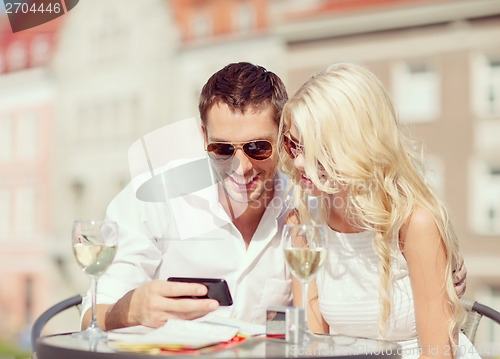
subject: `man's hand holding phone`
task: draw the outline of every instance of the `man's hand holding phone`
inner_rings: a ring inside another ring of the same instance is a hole
[[[107,310],[105,323],[106,329],[112,329],[126,326],[141,325],[157,328],[165,324],[169,318],[190,319],[195,319],[203,316],[215,310],[219,307],[218,301],[213,299],[191,299],[185,297],[202,297],[208,295],[208,288],[204,285],[199,283],[179,282],[160,280],[154,280],[129,292],[116,303]]]
[[[208,291],[206,295],[189,296],[185,296],[185,298],[200,299],[208,298],[217,300],[221,306],[229,306],[233,304],[232,296],[231,295],[227,283],[224,279],[216,278],[203,278],[181,277],[171,277],[167,280],[172,282],[191,283],[198,283],[202,284],[208,288]]]

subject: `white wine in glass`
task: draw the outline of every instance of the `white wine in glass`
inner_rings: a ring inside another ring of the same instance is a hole
[[[91,339],[102,339],[106,338],[106,333],[100,329],[97,323],[96,312],[96,306],[97,284],[99,278],[107,269],[114,259],[117,248],[118,231],[117,224],[111,221],[83,220],[78,220],[73,222],[72,239],[73,252],[77,262],[85,273],[90,276],[91,280],[92,300],[92,313],[90,322],[86,330],[76,335]]]
[[[73,251],[78,263],[86,274],[93,277],[100,277],[113,261],[116,251],[116,245],[96,244],[91,244],[77,243],[73,245]]]
[[[292,273],[302,284],[302,304],[304,311],[304,322],[302,325],[304,333],[311,335],[307,323],[307,294],[309,281],[314,278],[325,261],[327,254],[327,238],[328,234],[326,226],[322,225],[285,225],[282,236],[284,243],[284,252],[286,261]]]
[[[286,260],[289,265],[294,276],[300,280],[308,282],[315,276],[322,265],[326,257],[326,248],[286,248],[285,251]]]

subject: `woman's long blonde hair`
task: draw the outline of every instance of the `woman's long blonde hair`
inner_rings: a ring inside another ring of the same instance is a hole
[[[340,189],[347,190],[348,218],[355,218],[356,224],[361,230],[375,231],[375,244],[378,254],[380,306],[379,323],[380,333],[383,338],[391,311],[392,284],[392,262],[397,234],[417,206],[425,208],[433,215],[447,253],[446,278],[443,279],[452,315],[448,329],[452,344],[464,313],[454,288],[452,271],[458,255],[458,241],[451,225],[445,207],[428,186],[418,169],[423,169],[420,159],[410,147],[409,142],[401,134],[392,102],[381,82],[369,71],[363,67],[355,64],[340,63],[332,65],[309,79],[286,104],[283,111],[280,132],[284,135],[289,129],[292,118],[300,134],[304,147],[305,169],[315,186],[327,195],[337,193]],[[316,222],[308,206],[307,196],[299,186],[295,186],[292,194],[302,222]],[[281,151],[281,170],[298,183],[300,176],[287,153]],[[329,179],[326,183],[318,177],[318,162],[322,165]],[[326,220],[332,204],[322,206],[322,222]]]

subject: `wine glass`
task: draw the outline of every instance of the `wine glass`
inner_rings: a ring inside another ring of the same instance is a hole
[[[327,254],[327,228],[323,225],[310,225],[300,224],[298,225],[285,225],[283,230],[282,237],[284,244],[285,257],[292,273],[302,284],[302,304],[304,312],[304,319],[301,325],[303,329],[304,339],[315,337],[308,328],[307,319],[308,286],[311,279],[314,278],[325,261]]]
[[[102,339],[106,338],[106,333],[100,329],[97,323],[96,312],[96,306],[97,284],[99,278],[106,270],[113,261],[117,248],[118,231],[117,224],[111,221],[85,220],[77,220],[73,222],[72,237],[72,242],[73,252],[78,263],[82,269],[91,279],[92,307],[91,320],[86,330],[75,335],[89,339]]]

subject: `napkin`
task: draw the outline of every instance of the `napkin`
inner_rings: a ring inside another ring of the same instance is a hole
[[[240,335],[245,336],[266,335],[266,326],[264,325],[247,322],[241,320],[223,317],[214,313],[210,313],[205,316],[195,320],[195,322],[216,325],[220,325],[237,328]]]
[[[122,348],[135,349],[141,349],[147,347],[153,347],[176,350],[185,349],[197,349],[229,341],[240,331],[238,327],[207,322],[200,322],[175,319],[169,319],[165,325],[156,329],[149,328],[142,326],[138,326],[113,330],[108,333],[108,339],[112,345]]]

